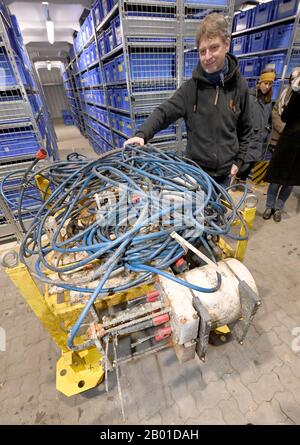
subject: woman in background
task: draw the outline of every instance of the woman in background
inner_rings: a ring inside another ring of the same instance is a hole
[[[273,216],[274,222],[280,222],[282,217],[281,213],[287,200],[291,193],[294,185],[300,185],[300,67],[293,70],[290,80],[290,84],[288,88],[284,90],[276,105],[281,119],[285,125],[280,135],[269,166],[266,175],[265,180],[270,183],[267,194],[266,208],[263,215],[263,219],[269,219]]]
[[[272,88],[275,77],[275,73],[273,69],[264,69],[259,78],[255,89],[250,91],[251,119],[252,119],[253,131],[248,150],[244,159],[244,163],[236,177],[236,183],[246,183],[246,180],[256,162],[260,161],[264,156],[267,150],[269,137],[271,132],[272,124]]]

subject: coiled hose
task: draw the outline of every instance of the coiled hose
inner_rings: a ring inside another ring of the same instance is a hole
[[[48,178],[51,195],[40,207],[21,245],[20,258],[30,268],[29,258],[35,258],[33,274],[41,281],[63,289],[89,293],[90,297],[72,330],[67,343],[70,350],[78,347],[73,344],[75,336],[96,299],[111,293],[119,292],[144,282],[154,274],[162,275],[194,290],[204,292],[215,292],[221,286],[221,277],[217,272],[215,284],[212,288],[205,288],[188,283],[169,273],[165,270],[184,255],[186,251],[169,235],[174,231],[193,244],[201,242],[209,250],[211,259],[216,261],[207,243],[207,236],[221,236],[236,239],[247,239],[248,230],[238,211],[246,196],[247,189],[236,207],[227,191],[218,184],[192,161],[178,157],[175,153],[164,153],[149,144],[142,148],[131,146],[110,152],[93,161],[74,158],[67,161],[57,162],[32,174],[29,181],[38,173]],[[122,271],[129,279],[124,283],[113,287],[104,287],[110,277]],[[231,233],[232,222],[239,218],[244,226],[246,236],[241,238]],[[54,222],[50,238],[47,225],[51,217]],[[96,287],[92,289],[86,285],[98,280]],[[223,204],[223,200],[227,201],[229,208]],[[71,257],[73,261],[63,261]],[[85,342],[79,348],[86,347]],[[54,273],[49,277],[49,270]]]

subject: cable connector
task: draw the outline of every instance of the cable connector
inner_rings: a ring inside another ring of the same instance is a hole
[[[36,158],[39,160],[41,160],[45,159],[48,155],[48,153],[46,149],[42,147],[40,147],[36,154]]]
[[[178,259],[172,267],[176,273],[182,273],[186,270],[188,269],[188,265],[186,261],[182,256],[180,259]]]

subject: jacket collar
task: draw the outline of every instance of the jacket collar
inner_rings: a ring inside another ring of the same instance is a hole
[[[226,55],[226,60],[228,65],[228,69],[227,73],[224,77],[224,85],[229,82],[236,77],[239,73],[238,61],[236,57],[232,54],[228,53]],[[198,85],[200,84],[204,84],[212,86],[213,84],[214,83],[210,82],[205,73],[200,63],[199,61],[197,67],[193,70],[192,77],[192,78],[196,80]]]

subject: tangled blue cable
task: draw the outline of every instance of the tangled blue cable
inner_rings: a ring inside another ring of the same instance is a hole
[[[110,292],[118,292],[132,287],[150,278],[152,274],[162,275],[194,290],[202,292],[215,292],[221,286],[221,277],[217,273],[215,285],[211,288],[206,288],[186,282],[165,271],[186,253],[170,234],[174,231],[193,244],[200,242],[208,249],[211,259],[215,260],[207,241],[208,236],[223,236],[235,239],[246,239],[248,235],[247,227],[242,219],[246,235],[242,238],[231,233],[232,222],[240,217],[238,210],[246,196],[246,192],[236,207],[233,203],[230,194],[191,161],[180,158],[174,153],[164,153],[149,145],[143,148],[132,146],[113,151],[96,160],[73,159],[69,161],[58,162],[31,175],[30,180],[38,173],[48,179],[52,193],[39,209],[25,237],[20,250],[21,261],[27,264],[30,257],[35,257],[34,274],[43,282],[65,289],[92,294],[74,326],[68,340],[69,349],[74,349],[75,336],[96,299]],[[112,275],[123,272],[129,279],[124,283],[110,288],[105,285]],[[94,281],[98,284],[92,289],[86,285]],[[50,237],[48,227],[51,219],[53,225]],[[202,198],[200,206],[197,200],[199,192]],[[46,274],[50,269],[56,277]],[[226,200],[230,208],[223,204]]]

